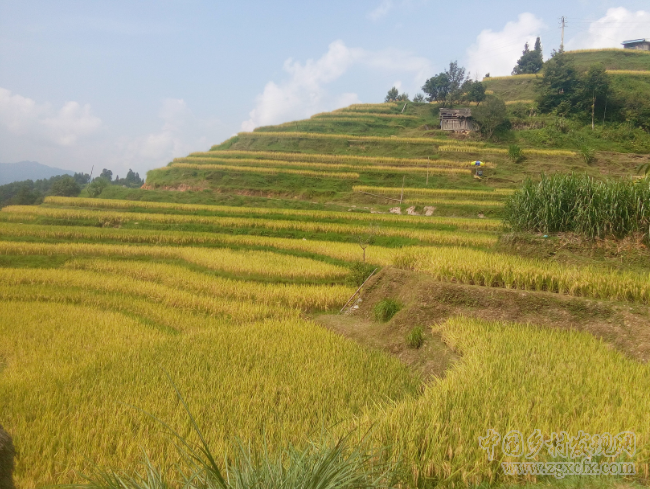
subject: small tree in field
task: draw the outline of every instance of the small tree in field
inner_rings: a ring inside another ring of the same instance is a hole
[[[376,225],[369,225],[366,233],[360,234],[357,237],[357,242],[363,251],[363,261],[365,264],[366,258],[366,248],[374,242],[375,237],[379,231],[379,227]]]

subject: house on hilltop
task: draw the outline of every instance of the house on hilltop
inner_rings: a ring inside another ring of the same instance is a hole
[[[622,42],[624,49],[633,49],[637,50],[650,51],[650,40],[643,38],[645,39],[630,40]]]
[[[472,131],[476,130],[476,125],[472,119],[471,108],[457,109],[448,109],[440,108],[440,126],[442,130],[453,131]]]

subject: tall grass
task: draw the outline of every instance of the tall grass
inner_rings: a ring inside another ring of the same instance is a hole
[[[632,233],[642,233],[648,235],[650,224],[650,177],[639,180],[613,180],[597,181],[586,175],[568,174],[556,174],[549,176],[543,175],[538,183],[528,178],[520,189],[507,200],[504,222],[516,231],[526,231],[550,233],[559,232],[575,232],[591,238],[612,236],[620,239]]]

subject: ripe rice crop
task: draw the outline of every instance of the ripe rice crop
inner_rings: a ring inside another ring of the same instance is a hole
[[[597,181],[585,175],[554,174],[548,177],[544,174],[538,183],[534,183],[531,179],[527,179],[519,190],[508,199],[506,211],[506,221],[514,230],[542,232],[546,233],[571,231],[584,235],[590,238],[612,236],[620,238],[632,233],[647,233],[650,226],[650,178],[635,181],[631,180],[613,181]]]
[[[360,174],[352,172],[331,172],[319,171],[288,169],[277,167],[272,168],[264,167],[235,166],[229,165],[189,164],[191,163],[174,163],[172,167],[179,168],[223,171],[273,174],[291,174],[312,177],[320,177],[346,179],[358,179]],[[164,170],[171,167],[164,167],[159,170]]]
[[[530,459],[505,456],[500,443],[495,451],[495,461],[489,461],[486,452],[479,447],[479,437],[485,437],[489,429],[495,429],[503,437],[511,430],[520,431],[525,440],[537,430],[550,442],[552,433],[567,432],[572,438],[582,433],[597,434],[630,431],[636,433],[636,474],[647,477],[650,459],[650,366],[629,358],[588,333],[536,327],[532,325],[480,320],[467,317],[455,317],[432,329],[459,355],[460,360],[439,380],[427,386],[422,396],[405,400],[387,412],[377,424],[377,444],[390,445],[397,456],[412,463],[412,487],[426,487],[424,482],[434,480],[437,487],[519,487],[526,479],[505,476],[500,462],[519,461],[565,461],[559,456],[553,458],[545,447]],[[555,487],[565,485],[548,483]]]
[[[343,134],[320,133],[302,132],[278,132],[264,131],[262,132],[244,132],[237,134],[241,137],[273,137],[281,139],[295,138],[302,139],[333,139],[364,142],[395,143],[428,144],[436,145],[441,144],[453,145],[455,141],[447,139],[419,138],[400,137],[392,136],[387,137],[375,136],[362,136]],[[481,142],[474,145],[479,146]]]
[[[126,243],[184,246],[192,245],[207,246],[259,247],[292,250],[326,256],[346,261],[357,261],[361,259],[362,251],[356,243],[292,239],[250,235],[236,235],[205,232],[167,231],[136,229],[124,229],[76,226],[50,226],[0,223],[0,235],[16,237],[35,237],[41,239],[76,240],[94,240],[98,241],[113,240]],[[383,266],[392,264],[395,249],[370,245],[366,250],[367,260],[371,263]]]
[[[85,256],[147,257],[161,259],[177,259],[213,270],[236,274],[248,274],[273,277],[322,279],[331,278],[341,278],[347,274],[347,269],[337,266],[306,258],[278,254],[266,251],[218,249],[188,248],[153,246],[132,246],[107,244],[61,243],[56,244],[9,242],[0,242],[0,254],[17,255],[54,255]]]
[[[366,104],[354,104],[347,107],[342,108],[332,111],[332,113],[359,112],[393,113],[399,109],[403,105],[399,105],[393,102],[388,103]]]
[[[479,147],[475,145],[465,145],[459,144],[457,145],[442,145],[438,147],[438,151],[443,152],[461,152],[474,153],[497,154],[507,154],[509,150],[505,148]],[[535,156],[555,156],[576,157],[577,155],[576,151],[562,150],[551,150],[526,148],[522,150],[524,155]]]
[[[2,213],[4,217],[11,217],[24,220],[24,216],[38,216],[70,220],[86,219],[113,225],[125,222],[149,222],[165,224],[198,224],[209,225],[221,228],[256,228],[276,230],[289,230],[320,233],[332,233],[352,235],[365,235],[368,231],[367,225],[357,224],[347,224],[276,220],[256,218],[158,214],[106,212],[71,209],[60,209],[25,206],[9,206],[4,208]],[[429,243],[468,246],[489,246],[495,243],[497,239],[496,235],[465,232],[457,232],[401,228],[380,227],[377,231],[377,235],[402,237],[416,239]]]
[[[416,392],[419,382],[396,358],[363,347],[310,322],[293,317],[241,325],[211,318],[202,319],[186,312],[178,315],[180,335],[156,328],[137,316],[81,305],[47,302],[0,301],[0,356],[5,364],[0,380],[0,409],[3,426],[12,433],[20,454],[16,469],[17,487],[30,488],[53,484],[83,482],[76,473],[88,471],[93,465],[118,467],[130,472],[141,459],[143,447],[153,462],[169,468],[178,462],[177,452],[159,424],[141,411],[149,413],[183,433],[187,433],[187,418],[166,376],[167,372],[188,403],[212,448],[218,453],[227,453],[233,438],[241,438],[254,447],[274,450],[288,442],[301,443],[310,432],[359,416],[378,405],[397,401]],[[154,305],[165,314],[175,315],[175,309],[162,304]],[[119,296],[126,304],[132,300],[127,296]],[[185,322],[191,323],[195,329],[183,328]]]
[[[365,165],[410,166],[451,167],[465,168],[470,167],[473,162],[465,161],[416,158],[399,158],[375,156],[362,156],[340,155],[261,151],[224,150],[220,151],[196,152],[190,154],[188,158],[214,158],[218,159],[235,158],[243,157],[243,161],[258,159],[289,161],[333,163],[341,164],[346,163],[353,163]],[[486,168],[496,167],[494,163],[484,162]]]
[[[474,145],[458,144],[452,145],[442,145],[438,147],[438,151],[443,152],[458,152],[475,153],[479,152],[489,154],[503,154],[507,153],[507,150],[503,148],[492,148],[482,147]]]
[[[349,173],[358,177],[359,171],[370,172],[405,173],[454,174],[464,174],[471,173],[471,169],[468,164],[464,164],[465,168],[444,168],[433,166],[428,168],[422,167],[389,166],[369,165],[364,166],[356,165],[336,164],[338,163],[328,164],[292,161],[270,160],[258,160],[254,159],[250,160],[238,159],[239,166],[244,165],[262,169],[261,173],[266,173],[266,169],[276,169],[283,172],[282,166],[291,166],[300,167],[304,169],[311,168],[352,171],[356,171],[358,173]],[[185,158],[176,158],[171,164],[172,167],[191,167],[186,164],[190,164],[193,169],[197,167],[210,169],[215,168],[227,168],[232,159],[226,159],[187,157]],[[327,172],[318,172],[324,176],[328,176],[334,174]]]
[[[525,104],[533,104],[536,102],[533,100],[510,100],[505,102],[506,105]]]
[[[520,75],[514,75],[498,76],[494,76],[488,77],[483,79],[483,82],[488,82],[492,80],[500,80],[509,79],[507,80],[516,79],[533,79],[538,78],[538,75],[534,74],[522,74]]]
[[[471,200],[449,199],[441,199],[433,197],[429,198],[419,197],[413,198],[404,198],[403,204],[429,205],[452,206],[475,207],[487,208],[488,207],[504,207],[504,202],[484,200]]]
[[[339,220],[384,223],[403,223],[448,226],[453,226],[459,229],[472,230],[497,230],[502,227],[499,220],[444,217],[405,216],[390,214],[375,214],[368,212],[347,212],[269,208],[245,208],[239,207],[161,202],[135,201],[111,199],[82,198],[47,196],[44,203],[64,206],[85,207],[107,209],[141,209],[164,210],[176,210],[190,213],[198,211],[203,211],[227,214],[242,214],[248,216],[271,216],[275,215],[299,217],[314,221],[331,220]]]
[[[650,76],[650,70],[606,70],[607,73],[611,75],[643,76]]]
[[[66,262],[65,268],[77,270],[86,270],[112,276],[130,277],[135,280],[158,283],[168,287],[214,297],[233,299],[272,306],[279,305],[302,310],[323,310],[343,305],[355,289],[340,285],[323,285],[268,283],[235,280],[191,271],[185,267],[160,263],[121,261],[114,261],[102,259],[83,259]]]
[[[247,303],[234,296],[230,299],[196,294],[184,291],[177,288],[137,279],[124,274],[100,274],[83,270],[33,269],[20,269],[2,268],[0,272],[0,285],[7,286],[9,291],[5,290],[3,300],[25,300],[30,294],[25,292],[14,295],[12,289],[22,285],[28,285],[36,293],[39,285],[50,286],[59,291],[72,288],[96,292],[119,294],[127,297],[145,299],[163,306],[190,312],[196,312],[216,317],[235,318],[241,322],[257,321],[271,317],[297,316],[297,311],[281,307],[260,297],[255,302]],[[247,286],[246,282],[239,282],[237,287],[242,288]],[[209,283],[212,277],[204,276],[203,281]],[[137,264],[133,267],[137,271]]]
[[[450,248],[442,250],[412,249],[396,255],[394,265],[400,268],[425,272],[439,279],[489,287],[498,287],[514,289],[543,291],[589,298],[643,303],[650,304],[650,274],[611,271],[589,267],[578,267],[502,254],[462,248]]]
[[[471,190],[447,189],[415,188],[404,188],[404,194],[411,196],[420,196],[443,197],[447,199],[462,198],[466,199],[469,198],[477,200],[485,200],[504,199],[509,195],[513,194],[515,190],[507,189],[495,189],[491,191]],[[363,191],[377,194],[396,195],[400,195],[402,190],[401,187],[385,187],[363,186],[354,186],[352,191]]]
[[[347,119],[368,117],[373,118],[401,119],[408,120],[416,120],[421,118],[412,115],[396,114],[391,114],[367,112],[355,111],[350,113],[330,112],[326,112],[313,115],[310,119],[328,119],[326,120],[340,119],[344,120]]]

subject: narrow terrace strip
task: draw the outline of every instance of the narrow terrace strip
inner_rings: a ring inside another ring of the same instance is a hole
[[[315,162],[340,164],[347,163],[356,163],[363,165],[406,166],[454,167],[463,168],[472,166],[475,161],[463,161],[444,159],[410,158],[400,158],[376,156],[361,156],[303,153],[264,151],[221,150],[191,153],[187,158],[205,158],[232,159],[236,161],[240,158],[247,160],[257,159],[305,162]],[[498,165],[488,162],[483,162],[486,168],[493,168]]]
[[[55,205],[70,207],[85,207],[107,209],[133,209],[176,210],[191,213],[198,211],[202,211],[227,214],[242,214],[248,216],[264,216],[277,215],[303,217],[310,220],[318,220],[331,219],[351,221],[387,223],[403,223],[431,225],[452,226],[465,230],[494,231],[501,229],[502,225],[500,220],[444,217],[436,217],[387,214],[375,214],[367,212],[349,212],[306,210],[223,206],[199,204],[186,204],[163,202],[135,201],[111,199],[81,198],[49,196],[45,198],[45,203]],[[454,191],[463,196],[468,195],[460,191]],[[359,187],[363,188],[380,188],[378,187]]]
[[[304,162],[273,160],[249,160],[237,159],[238,169],[243,166],[262,169],[259,173],[267,173],[266,169],[272,169],[281,172],[285,170],[281,166],[292,166],[307,170],[314,168],[332,170],[340,170],[352,172],[357,176],[359,171],[368,172],[395,173],[450,174],[471,174],[471,168],[466,163],[464,168],[453,168],[433,166],[423,167],[365,165],[365,166],[334,163],[328,164]],[[231,168],[232,159],[203,158],[195,157],[187,157],[185,158],[176,158],[170,166],[175,167],[197,167],[201,169],[227,169]],[[318,172],[325,176],[330,176],[336,173]]]
[[[165,167],[157,169],[159,170],[167,170],[173,167],[178,168],[210,170],[238,172],[251,173],[260,173],[273,175],[280,174],[291,174],[312,177],[323,177],[341,179],[358,179],[360,174],[352,172],[330,172],[290,169],[286,169],[277,167],[273,168],[243,166],[221,165],[194,164],[188,163],[174,163],[172,167]]]

